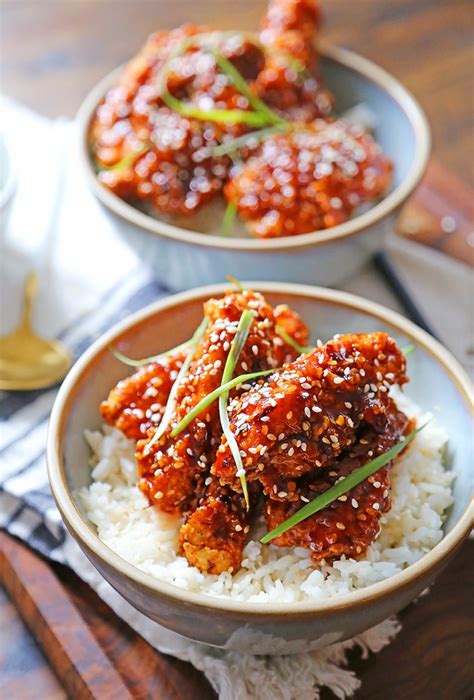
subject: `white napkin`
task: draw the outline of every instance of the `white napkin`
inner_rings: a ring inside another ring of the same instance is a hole
[[[134,305],[150,302],[150,295],[164,293],[155,285],[140,297],[149,278],[143,268],[137,280],[137,259],[119,238],[107,216],[89,192],[78,165],[74,123],[51,122],[8,100],[3,100],[3,130],[13,156],[19,184],[8,231],[2,231],[1,333],[11,329],[19,318],[21,284],[26,273],[40,262],[40,295],[35,308],[35,324],[43,334],[60,335],[78,350],[102,331],[104,323],[111,323],[116,309],[127,311],[130,295],[135,295]],[[364,654],[380,651],[400,629],[397,620],[388,620],[354,639],[306,654],[271,658],[225,652],[186,640],[150,621],[123,600],[94,569],[64,530],[47,488],[43,449],[46,421],[41,412],[48,414],[55,392],[51,390],[16,407],[13,417],[5,422],[0,437],[0,525],[50,557],[69,564],[127,622],[157,649],[189,661],[203,672],[224,700],[282,700],[318,698],[320,686],[328,686],[340,699],[353,693],[360,683],[346,666],[346,650],[358,645]],[[467,363],[466,349],[470,326],[468,290],[472,281],[466,267],[434,252],[394,238],[388,243],[392,258],[429,321],[462,362]],[[344,287],[399,310],[398,304],[370,264]],[[60,157],[65,159],[63,188],[54,230],[50,230],[55,177]],[[45,237],[49,239],[48,255],[41,254]],[[0,392],[0,401],[9,406],[11,399]]]

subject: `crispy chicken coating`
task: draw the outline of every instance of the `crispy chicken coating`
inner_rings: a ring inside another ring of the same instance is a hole
[[[387,407],[392,406],[387,393],[392,384],[402,385],[407,381],[405,360],[394,340],[384,333],[338,335],[323,346],[289,364],[249,391],[234,399],[231,405],[230,422],[242,455],[247,481],[260,480],[266,495],[273,499],[299,501],[299,477],[335,464],[346,449],[355,443],[358,431],[366,424],[378,432],[383,432],[388,426]],[[240,488],[229,447],[223,439],[211,472],[237,492]]]
[[[248,291],[238,292],[229,292],[221,299],[207,301],[204,307],[205,314],[209,319],[209,326],[198,348],[189,370],[179,387],[174,412],[168,428],[164,435],[149,449],[148,445],[155,431],[150,431],[148,438],[140,441],[137,446],[137,456],[141,488],[151,502],[168,512],[188,511],[195,498],[195,477],[209,470],[222,434],[218,413],[218,405],[215,401],[205,413],[193,420],[186,429],[175,438],[171,438],[171,431],[190,410],[221,384],[223,370],[241,315],[245,309],[253,309],[255,316],[246,343],[239,357],[234,376],[276,367],[278,359],[275,354],[275,347],[282,358],[292,354],[292,349],[275,343],[276,336],[274,311],[261,294]]]
[[[149,428],[158,426],[165,408],[171,388],[176,378],[185,354],[182,352],[173,356],[166,356],[148,365],[142,367],[129,377],[122,380],[111,390],[107,399],[100,404],[101,417],[109,424],[119,429],[130,439],[138,440],[146,435]]]
[[[206,477],[209,484],[205,496],[180,530],[180,548],[190,564],[195,566],[204,572],[219,574],[225,571],[236,572],[240,568],[243,550],[250,530],[250,514],[256,505],[258,490],[254,488],[250,490],[251,511],[247,511],[242,495],[225,486],[221,486],[218,481],[212,477]]]
[[[273,540],[273,544],[284,547],[310,547],[314,562],[328,561],[342,556],[355,557],[362,555],[379,534],[381,516],[390,509],[390,463],[322,510]],[[305,504],[333,486],[340,478],[346,476],[378,455],[386,452],[398,442],[414,426],[405,414],[397,410],[393,401],[389,401],[386,413],[386,424],[382,434],[369,426],[362,430],[355,443],[344,452],[337,464],[304,477],[298,481],[299,502],[286,501],[267,498],[264,511],[268,530],[272,530],[283,522]]]
[[[276,134],[266,139],[246,161],[233,167],[224,194],[237,208],[240,215],[255,236],[265,238],[296,235],[331,227],[344,222],[358,205],[372,200],[383,194],[390,182],[392,166],[372,137],[359,128],[340,121],[330,122],[319,121],[286,134]]]

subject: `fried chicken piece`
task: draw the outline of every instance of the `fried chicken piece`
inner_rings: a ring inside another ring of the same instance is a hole
[[[141,201],[162,213],[189,216],[214,197],[222,189],[231,161],[227,156],[212,157],[208,150],[222,142],[223,135],[239,136],[249,129],[243,125],[221,124],[182,116],[166,106],[162,99],[158,76],[165,62],[182,42],[208,30],[204,27],[185,25],[177,29],[152,35],[137,57],[126,67],[116,87],[110,90],[96,112],[90,131],[93,150],[99,169],[99,180],[120,197],[128,201]],[[174,58],[166,83],[168,92],[174,97],[207,109],[249,109],[249,103],[222,74],[210,52],[191,46]],[[219,51],[238,68],[247,79],[254,80],[263,64],[262,51],[242,38],[242,41],[224,39]]]
[[[209,483],[205,496],[180,530],[180,548],[190,564],[197,567],[201,571],[213,574],[219,574],[226,571],[230,573],[235,572],[240,568],[243,550],[250,530],[250,514],[256,505],[258,491],[254,488],[250,490],[251,510],[248,512],[242,495],[236,493],[229,488],[219,484],[218,480],[208,476]]]
[[[249,291],[229,292],[221,299],[212,299],[205,303],[204,311],[209,320],[209,326],[197,350],[188,372],[179,386],[174,413],[166,432],[150,449],[148,445],[155,431],[150,431],[148,438],[140,441],[137,446],[137,457],[141,488],[151,502],[168,512],[175,513],[188,510],[195,496],[195,476],[208,471],[222,434],[218,413],[218,402],[211,404],[205,413],[193,420],[186,429],[175,438],[170,437],[172,430],[198,403],[221,384],[223,370],[241,315],[245,309],[253,309],[255,316],[246,343],[239,357],[234,375],[260,371],[276,366],[275,347],[275,326],[274,311],[261,294]],[[286,355],[294,351],[287,346],[278,346],[280,353]]]
[[[300,316],[286,304],[282,304],[275,307],[274,312],[275,325],[280,327],[300,346],[307,346],[309,341],[309,332],[308,328]],[[297,355],[293,347],[288,346],[279,335],[275,335],[273,340],[276,365],[279,367],[295,359]]]
[[[342,453],[356,441],[357,431],[364,422],[378,432],[383,432],[387,425],[387,410],[391,405],[387,390],[394,384],[402,385],[407,381],[405,360],[395,341],[386,334],[380,332],[368,334],[353,334],[338,336],[321,347],[289,364],[231,402],[230,422],[243,458],[247,481],[260,480],[264,493],[273,499],[299,501],[298,477],[335,464]],[[237,492],[241,489],[235,473],[235,466],[227,443],[223,437],[211,472]]]
[[[297,235],[331,227],[346,221],[357,206],[375,199],[384,193],[390,183],[392,166],[372,137],[357,127],[338,121],[329,123],[319,120],[303,129],[296,129],[286,134],[276,134],[267,138],[246,161],[233,167],[224,190],[226,198],[236,206],[240,215],[253,235],[263,238]]]
[[[158,426],[168,399],[169,394],[186,354],[182,352],[172,356],[166,356],[138,369],[135,373],[119,382],[110,392],[107,399],[101,403],[100,408],[101,415],[105,422],[119,429],[130,439],[139,440],[145,436],[149,428]]]
[[[389,472],[393,462],[389,462],[386,466],[322,510],[303,521],[272,541],[275,545],[285,547],[309,547],[312,551],[312,559],[316,562],[328,561],[339,558],[343,555],[350,557],[360,557],[379,534],[381,516],[390,509],[390,481]],[[404,437],[414,426],[404,413],[399,411],[391,401],[386,414],[387,419],[384,431],[380,433],[371,428],[363,430],[357,442],[346,451],[337,465],[320,471],[317,475],[311,474],[299,480],[298,487],[300,503],[267,498],[264,511],[268,530],[272,530],[319,494],[331,488],[338,479],[346,476],[378,455],[386,452]]]
[[[263,22],[260,39],[266,49],[264,66],[255,83],[255,87],[261,98],[268,104],[279,111],[287,120],[294,122],[310,122],[319,117],[328,116],[332,108],[333,97],[323,84],[317,70],[318,57],[314,41],[320,22],[320,4],[314,0],[271,0],[267,14]]]

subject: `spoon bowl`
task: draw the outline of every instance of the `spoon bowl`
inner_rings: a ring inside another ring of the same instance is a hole
[[[24,391],[43,388],[54,385],[64,378],[72,364],[72,356],[68,349],[59,341],[44,338],[35,333],[31,325],[31,311],[37,287],[37,277],[35,272],[28,274],[25,282],[22,314],[19,325],[12,333],[0,337],[0,389]]]

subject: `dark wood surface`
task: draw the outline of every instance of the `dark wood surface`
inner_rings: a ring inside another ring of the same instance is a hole
[[[256,28],[266,4],[264,0],[2,0],[2,90],[49,116],[74,115],[85,94],[106,73],[130,57],[152,30],[191,21],[227,28]],[[474,44],[472,37],[474,18],[474,3],[470,0],[322,0],[325,13],[324,38],[366,55],[398,77],[413,93],[426,111],[432,127],[435,157],[465,180],[474,185],[474,149],[472,123],[474,84]]]
[[[73,644],[65,655],[51,653],[65,632],[70,644],[75,629],[92,636],[106,668],[124,690],[122,697],[171,699],[216,697],[202,675],[189,665],[157,653],[110,610],[84,583],[63,567],[47,564],[12,540],[8,541],[9,559],[17,563],[0,569],[6,585],[9,572],[10,599],[0,594],[0,696],[22,699],[64,698],[69,685],[64,671],[77,661]],[[173,0],[6,0],[2,3],[2,90],[48,116],[73,115],[88,90],[104,74],[131,55],[153,28],[191,20],[211,23],[217,14],[219,27],[255,27],[265,3],[254,0]],[[327,18],[325,38],[363,53],[392,72],[410,88],[428,113],[434,136],[434,152],[438,159],[467,181],[474,182],[472,124],[473,49],[472,32],[474,4],[467,0],[327,0],[324,4]],[[474,695],[472,666],[473,644],[472,592],[474,583],[473,542],[465,544],[448,570],[440,577],[431,594],[402,612],[403,630],[393,644],[365,662],[353,653],[350,664],[364,683],[357,699],[414,700],[466,700]],[[399,231],[466,261],[473,258],[473,193],[441,166],[432,163],[424,183],[399,220]],[[56,619],[56,637],[48,637],[37,630],[49,616],[41,615],[42,595],[49,592],[50,581],[64,619]],[[41,646],[43,642],[57,676],[20,620],[11,601],[15,602]],[[455,232],[443,230],[444,217],[452,217],[456,223]],[[113,697],[108,692],[96,694],[99,699]],[[91,674],[89,684],[98,682]],[[37,578],[45,585],[34,585]]]

